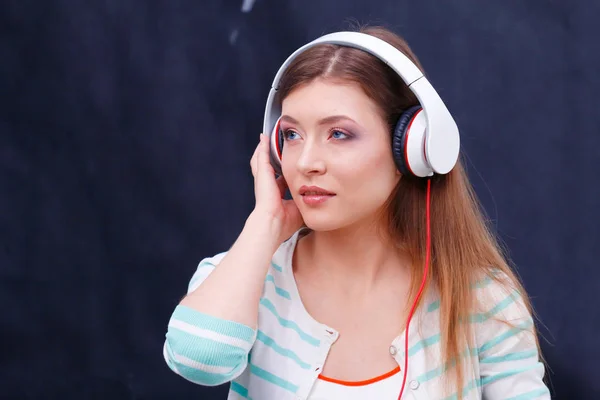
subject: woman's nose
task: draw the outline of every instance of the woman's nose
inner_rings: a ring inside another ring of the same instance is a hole
[[[297,167],[300,172],[304,174],[323,174],[326,170],[326,163],[324,157],[321,150],[317,144],[313,142],[308,141],[303,147],[300,156],[297,161]]]

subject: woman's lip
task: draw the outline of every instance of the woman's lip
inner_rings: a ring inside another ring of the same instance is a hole
[[[335,195],[335,193],[329,191],[324,189],[317,186],[308,186],[304,185],[300,187],[299,191],[300,195],[323,195]]]
[[[328,200],[335,196],[335,194],[305,194],[301,196],[304,203],[310,206],[313,206],[325,203]]]

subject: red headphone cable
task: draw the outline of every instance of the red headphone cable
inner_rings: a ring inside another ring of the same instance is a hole
[[[411,319],[424,288],[429,268],[431,249],[430,215],[431,185],[431,179],[427,178],[426,208],[426,252],[424,273],[422,282],[416,298],[410,311],[407,323],[405,335],[404,369],[403,379],[400,393],[398,399],[399,400],[401,399],[405,386],[407,376],[408,364],[408,347],[409,327]]]

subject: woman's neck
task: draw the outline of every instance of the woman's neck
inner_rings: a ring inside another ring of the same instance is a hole
[[[302,261],[302,268],[309,269],[302,274],[309,274],[314,279],[318,279],[331,290],[351,296],[360,297],[366,296],[390,279],[408,279],[409,265],[408,257],[395,247],[390,239],[379,233],[376,228],[364,227],[351,227],[333,231],[313,231],[301,240],[298,245],[301,253]]]

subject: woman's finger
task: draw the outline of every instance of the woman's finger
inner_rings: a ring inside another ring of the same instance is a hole
[[[268,138],[265,134],[261,134],[261,141],[257,149],[257,174],[265,177],[260,179],[268,179],[274,172],[270,164],[269,155],[269,147]]]
[[[254,177],[255,179],[257,175],[257,163],[258,153],[262,142],[259,138],[259,142],[255,149],[250,161],[251,170]]]

